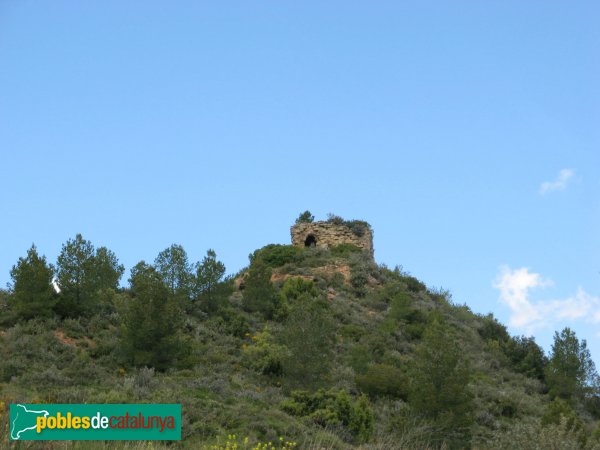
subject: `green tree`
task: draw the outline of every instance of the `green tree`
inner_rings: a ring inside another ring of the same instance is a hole
[[[27,319],[38,317],[46,317],[51,316],[56,300],[56,295],[52,286],[52,282],[54,271],[52,265],[47,264],[45,257],[38,254],[36,247],[33,244],[27,252],[27,256],[19,258],[17,264],[13,266],[10,274],[12,281],[11,289],[12,294],[9,298],[9,305],[17,317]]]
[[[583,399],[589,396],[598,394],[598,375],[585,340],[579,341],[574,331],[567,327],[559,333],[555,332],[554,341],[549,361],[545,371],[547,385],[551,396],[571,400],[576,398]]]
[[[187,253],[181,245],[174,244],[159,253],[154,262],[155,267],[162,278],[165,284],[173,295],[177,296],[178,300],[184,305],[189,301],[191,294],[192,278],[193,280],[192,267],[189,263]]]
[[[300,295],[291,305],[280,336],[281,343],[287,347],[289,352],[283,364],[284,372],[291,386],[310,387],[323,384],[330,369],[335,337],[333,323],[330,317],[327,303],[319,299],[315,299],[307,295]]]
[[[185,354],[185,345],[180,331],[183,323],[183,314],[176,299],[165,284],[163,278],[153,266],[148,265],[142,261],[133,268],[130,280],[132,297],[120,305],[122,318],[121,347],[124,357],[129,364],[140,366],[151,366],[164,371]]]
[[[510,360],[515,370],[528,376],[544,381],[544,370],[548,360],[540,346],[535,341],[533,337],[518,336],[513,338],[509,338],[506,342],[502,343],[503,350],[505,354]]]
[[[410,405],[417,414],[431,421],[434,426],[434,438],[445,441],[452,447],[460,447],[465,445],[470,435],[472,397],[467,387],[469,376],[469,371],[465,361],[461,357],[461,349],[447,326],[436,318],[425,330],[422,341],[417,349],[411,372],[411,379],[412,383],[409,398]]]
[[[278,303],[278,298],[275,290],[271,282],[272,270],[261,260],[257,260],[251,265],[244,283],[245,287],[243,292],[243,305],[246,310],[250,312],[261,312],[266,318],[271,319],[276,311]]]
[[[58,284],[61,291],[57,310],[63,316],[70,316],[87,315],[96,311],[100,303],[99,299],[103,291],[109,289],[116,290],[120,279],[124,271],[124,267],[120,265],[114,253],[102,246],[96,250],[90,241],[83,239],[82,234],[77,234],[75,239],[70,239],[63,245],[57,261],[57,272]]]
[[[97,289],[103,290],[107,289],[118,290],[119,282],[123,274],[125,269],[123,265],[119,264],[118,258],[116,257],[115,253],[105,247],[99,247],[96,251],[92,261],[93,270],[92,271],[93,283]]]
[[[295,222],[296,224],[303,223],[310,223],[314,222],[314,215],[312,215],[310,211],[307,210],[302,213],[298,217]]]
[[[224,264],[216,259],[216,252],[210,248],[201,262],[196,264],[196,275],[194,281],[194,289],[196,298],[207,312],[215,312],[219,307],[219,302],[227,298],[231,291],[231,287],[229,282],[223,283],[223,279],[225,275],[226,269]]]
[[[282,319],[286,317],[291,305],[292,309],[298,302],[308,302],[320,298],[320,294],[313,281],[304,279],[299,277],[291,277],[285,281],[279,292],[279,301],[274,316],[278,319]]]
[[[63,245],[57,261],[57,271],[58,283],[61,291],[58,306],[57,304],[58,312],[63,316],[76,316],[81,315],[92,309],[91,295],[93,291],[93,282],[91,274],[92,270],[92,260],[94,253],[94,248],[90,241],[84,240],[81,234],[77,234],[75,239],[70,239]]]

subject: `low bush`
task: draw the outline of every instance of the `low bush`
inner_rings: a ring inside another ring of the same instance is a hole
[[[372,231],[370,226],[367,222],[358,220],[353,220],[349,221],[345,221],[345,225],[358,237],[364,236],[368,231]]]
[[[277,268],[296,261],[298,256],[303,250],[293,245],[270,244],[258,250],[249,256],[252,265],[256,260],[261,260],[267,266],[271,268]]]
[[[287,347],[274,343],[270,333],[267,328],[262,331],[257,333],[249,338],[249,343],[244,343],[243,348],[246,365],[252,369],[257,371],[265,375],[271,375],[278,376],[283,373],[283,362],[288,353]]]
[[[506,326],[498,322],[496,318],[491,314],[481,317],[482,321],[481,325],[477,329],[477,330],[482,339],[487,341],[491,340],[495,340],[501,342],[507,342],[510,338]]]
[[[296,442],[290,441],[280,437],[279,442],[274,443],[272,442],[251,442],[249,437],[242,438],[235,435],[228,435],[224,442],[222,443],[202,447],[202,450],[291,450],[296,448]]]
[[[357,374],[361,374],[365,373],[368,369],[373,360],[373,356],[368,346],[359,344],[352,347],[350,351],[349,360],[349,365]]]
[[[306,418],[323,427],[342,427],[349,431],[358,442],[365,442],[370,438],[373,432],[373,412],[366,397],[361,396],[354,400],[345,390],[326,390],[322,389],[314,393],[310,393],[306,391],[292,391],[290,399],[282,401],[281,408],[290,415]]]
[[[241,338],[250,331],[250,325],[246,317],[237,309],[228,306],[227,308],[221,309],[216,317],[212,319],[212,323],[216,329],[230,335]]]
[[[388,319],[400,325],[402,332],[411,340],[420,339],[428,322],[428,315],[413,305],[413,300],[409,294],[405,292],[401,292],[392,298],[390,308],[388,314]]]
[[[414,277],[409,275],[405,275],[404,277],[403,275],[403,280],[406,285],[408,290],[415,293],[424,291],[428,290],[425,284]]]
[[[333,256],[342,257],[349,257],[351,254],[363,252],[363,249],[355,245],[348,243],[344,243],[331,247],[330,251]]]
[[[496,431],[486,444],[486,448],[493,450],[511,450],[515,449],[524,450],[536,450],[540,449],[549,450],[600,450],[600,445],[597,443],[589,443],[583,446],[578,437],[569,426],[566,419],[563,418],[559,424],[551,427],[543,427],[536,423],[528,422],[515,422],[511,427],[506,430],[500,430]]]
[[[329,212],[327,222],[337,225],[344,225],[350,229],[357,237],[361,237],[365,235],[368,231],[372,231],[371,227],[366,221],[358,220],[345,220],[340,216],[330,213]]]
[[[371,397],[384,397],[399,398],[405,400],[408,398],[409,390],[409,381],[407,376],[402,370],[390,365],[380,364],[376,364],[369,367],[365,374],[356,376],[356,383],[359,389]]]
[[[368,292],[368,284],[371,277],[376,278],[379,276],[377,266],[371,258],[363,252],[364,253],[356,253],[351,255],[350,260],[350,270],[351,268],[350,282],[354,290],[355,295],[358,297],[365,297]]]

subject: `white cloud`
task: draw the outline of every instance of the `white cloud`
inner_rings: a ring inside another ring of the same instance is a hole
[[[559,173],[557,177],[554,181],[547,181],[541,184],[539,192],[543,195],[550,192],[555,191],[561,191],[565,189],[575,174],[575,171],[572,169],[562,169]]]
[[[559,319],[568,319],[575,320],[585,318],[589,321],[596,321],[600,320],[600,299],[586,293],[580,286],[575,295],[564,299],[548,301],[539,305],[546,315],[551,315]]]
[[[600,297],[596,297],[587,293],[583,288],[579,287],[575,294],[566,298],[542,301],[534,303],[529,299],[531,289],[552,285],[552,280],[544,279],[540,274],[531,272],[526,268],[512,269],[507,266],[502,266],[493,286],[500,291],[500,300],[509,307],[510,311],[509,325],[516,328],[520,328],[530,332],[534,329],[553,324],[558,321],[565,320],[573,321],[580,320],[592,323],[600,323]]]
[[[529,290],[538,287],[542,287],[551,283],[551,281],[542,279],[541,274],[531,273],[528,268],[523,268],[512,270],[507,266],[503,266],[493,286],[500,291],[500,300],[510,308],[511,312],[509,323],[512,326],[520,328],[529,327],[543,319],[540,312],[529,300]]]

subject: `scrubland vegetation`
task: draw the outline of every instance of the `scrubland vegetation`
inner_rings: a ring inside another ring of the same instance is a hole
[[[33,245],[12,269],[9,289],[0,292],[0,378],[2,446],[14,448],[83,449],[157,448],[374,449],[600,449],[600,401],[598,377],[586,346],[569,328],[557,333],[549,356],[530,337],[512,336],[493,316],[474,314],[468,306],[454,303],[448,291],[430,288],[398,267],[392,269],[376,264],[369,255],[348,244],[329,249],[268,245],[251,254],[249,266],[230,278],[215,252],[209,249],[202,261],[191,263],[182,247],[176,244],[162,251],[152,263],[142,261],[133,268],[125,288],[120,287],[124,269],[113,252],[77,236],[65,243],[55,265],[49,263]],[[8,443],[8,404],[13,403],[182,403],[182,442],[158,443],[93,443],[84,442]],[[299,216],[299,222],[313,220],[309,212]],[[358,230],[369,224],[353,221]],[[53,288],[55,278],[61,292]]]

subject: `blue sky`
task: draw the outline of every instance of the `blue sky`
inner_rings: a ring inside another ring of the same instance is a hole
[[[170,243],[182,243],[193,261],[213,247],[232,273],[247,265],[247,254],[268,243],[289,243],[289,225],[307,208],[322,220],[329,213],[370,221],[375,231],[375,259],[390,266],[399,265],[431,286],[449,288],[456,302],[468,304],[475,312],[492,312],[515,333],[533,334],[547,350],[554,331],[570,325],[589,343],[596,363],[600,364],[600,63],[600,7],[597,2],[212,2],[103,1],[99,2],[3,0],[0,9],[0,285],[8,283],[10,268],[33,242],[54,262],[62,243],[79,232],[96,245],[110,247],[128,268],[141,259],[150,261]]]

